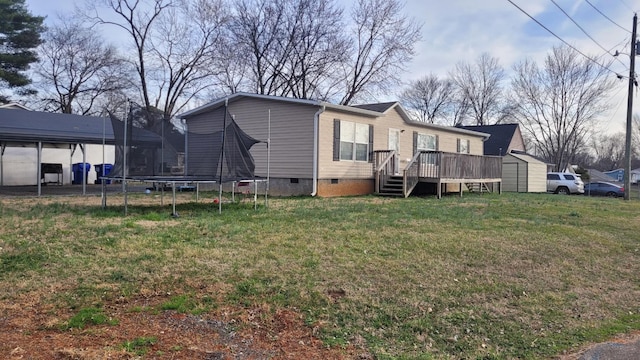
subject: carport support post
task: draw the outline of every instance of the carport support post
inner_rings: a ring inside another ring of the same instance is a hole
[[[76,150],[77,146],[77,144],[73,144],[69,146],[71,151],[70,155],[70,159],[69,166],[70,164],[69,170],[69,174],[70,178],[69,183],[70,185],[73,184],[73,156]]]
[[[86,164],[86,144],[82,144],[81,146],[81,150],[83,155],[82,176],[82,195],[86,195],[87,176],[87,172],[85,168]]]
[[[38,196],[41,196],[41,161],[42,145],[42,141],[38,142],[37,151],[37,190]]]
[[[6,144],[1,144],[0,147],[0,187],[2,187],[4,186],[4,182],[3,178],[4,176],[3,165],[3,156],[6,148]]]

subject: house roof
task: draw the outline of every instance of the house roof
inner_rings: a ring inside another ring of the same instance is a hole
[[[535,159],[548,165],[553,165],[553,164],[548,162],[541,158],[535,155],[527,153],[526,151],[516,150],[512,150],[508,153],[511,154],[522,155],[526,155]]]
[[[353,107],[379,112],[383,113],[393,107],[398,103],[396,102],[387,102],[383,103],[375,103],[369,104],[353,105]]]
[[[176,117],[184,119],[219,108],[228,102],[232,102],[246,98],[254,98],[298,104],[307,105],[344,112],[357,114],[375,118],[385,116],[391,109],[397,109],[401,116],[408,124],[445,131],[483,137],[486,140],[491,135],[476,131],[415,121],[410,117],[398,102],[391,102],[350,106],[346,105],[338,105],[316,100],[298,99],[277,96],[246,93],[237,93],[227,97],[221,98],[199,107],[178,115]]]
[[[492,135],[484,144],[484,151],[485,155],[497,155],[501,156],[507,153],[512,140],[518,126],[518,124],[498,124],[494,125],[463,126],[458,126],[459,128],[464,129],[486,133]]]
[[[537,162],[542,163],[546,165],[546,162],[529,154],[522,152],[510,152],[510,153],[506,155],[509,155],[528,163],[533,163]]]
[[[380,112],[349,106],[341,105],[337,105],[322,101],[305,99],[298,99],[285,97],[247,93],[240,92],[221,98],[217,99],[211,102],[186,112],[177,115],[177,117],[183,119],[219,108],[228,102],[234,102],[246,98],[251,98],[260,99],[312,106],[329,108],[341,111],[355,113],[371,117],[377,117],[382,116]]]

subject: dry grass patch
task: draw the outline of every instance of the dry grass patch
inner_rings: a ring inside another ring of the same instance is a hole
[[[222,215],[207,200],[193,204],[193,194],[178,194],[179,219],[170,217],[170,196],[161,207],[157,196],[132,195],[128,217],[122,216],[121,197],[110,197],[108,210],[100,210],[100,198],[81,199],[67,198],[43,204],[2,199],[0,249],[0,287],[13,289],[0,297],[0,307],[9,314],[20,310],[7,304],[24,302],[25,307],[53,307],[59,315],[90,307],[109,309],[138,303],[145,308],[164,301],[181,310],[191,308],[205,318],[235,319],[246,329],[269,329],[268,335],[290,340],[298,336],[302,341],[338,349],[356,343],[378,358],[549,358],[581,344],[640,327],[640,284],[637,278],[640,222],[637,215],[640,203],[581,197],[515,194],[456,197],[392,199],[375,197],[270,199],[268,210],[262,204],[255,212],[252,204],[225,204]],[[158,336],[158,345],[164,342],[159,334],[139,333],[109,343],[117,345],[141,337]],[[282,324],[299,324],[310,333],[281,333]],[[238,315],[224,315],[225,308]]]

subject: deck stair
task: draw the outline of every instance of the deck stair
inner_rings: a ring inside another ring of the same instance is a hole
[[[486,183],[479,183],[476,182],[472,183],[464,183],[470,193],[491,193],[492,191],[488,186]]]
[[[404,196],[403,190],[404,184],[404,180],[402,175],[388,175],[385,176],[381,185],[379,195],[388,196],[400,196],[400,197]]]

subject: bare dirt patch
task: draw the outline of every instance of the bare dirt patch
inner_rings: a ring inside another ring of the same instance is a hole
[[[135,359],[140,358],[163,359],[335,359],[370,358],[366,351],[352,347],[344,348],[328,348],[313,334],[313,330],[304,324],[301,315],[295,311],[286,309],[271,311],[266,307],[247,309],[222,308],[205,315],[198,316],[170,311],[157,311],[156,305],[166,301],[167,297],[157,296],[153,298],[140,298],[123,302],[115,302],[104,307],[105,314],[118,322],[114,325],[90,325],[82,329],[63,330],[59,325],[63,320],[74,316],[72,312],[62,311],[41,305],[3,306],[0,318],[0,328],[2,332],[0,344],[0,359]],[[128,352],[122,345],[137,339],[154,339],[153,343]]]

